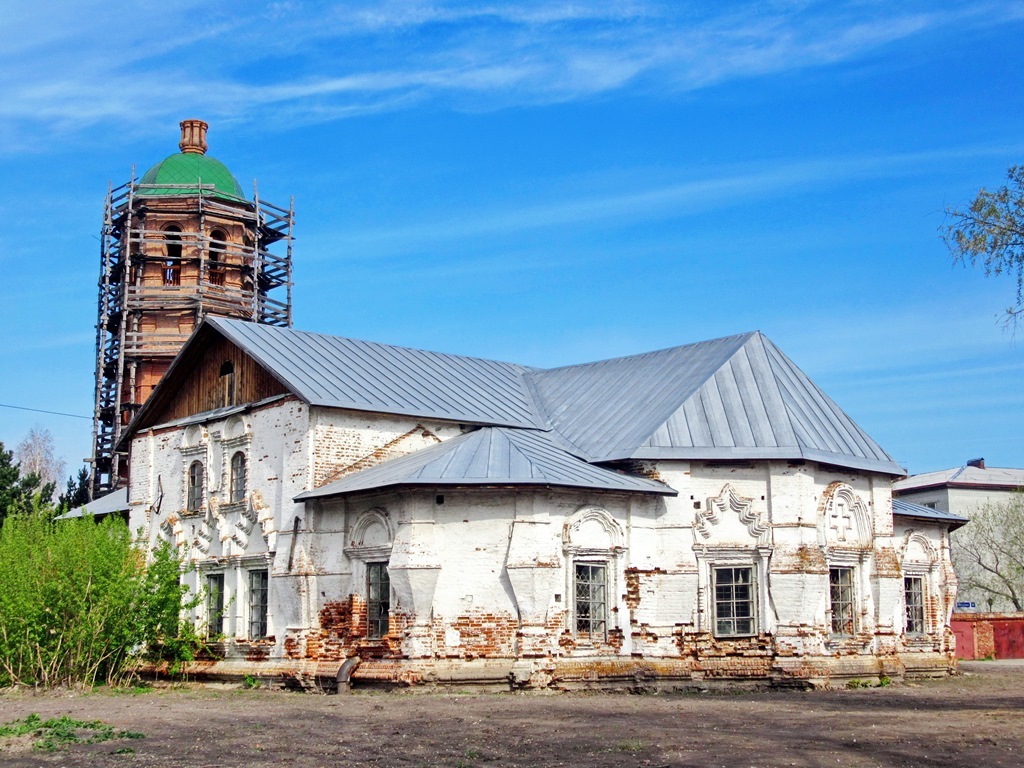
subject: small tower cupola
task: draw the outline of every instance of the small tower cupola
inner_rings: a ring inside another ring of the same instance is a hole
[[[195,154],[205,154],[208,148],[206,137],[208,126],[207,122],[197,119],[187,119],[180,122],[181,134],[181,139],[179,143],[179,147],[182,153]]]

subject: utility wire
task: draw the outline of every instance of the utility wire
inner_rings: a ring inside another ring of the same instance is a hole
[[[93,417],[41,409],[19,406],[0,403],[0,407],[5,408],[41,413],[89,420]]]

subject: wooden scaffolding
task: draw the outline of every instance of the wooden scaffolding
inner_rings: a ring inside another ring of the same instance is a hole
[[[292,255],[294,201],[286,209],[260,199],[255,184],[252,202],[228,199],[211,185],[144,184],[135,180],[134,169],[131,182],[107,191],[101,235],[101,264],[96,332],[95,399],[91,488],[94,499],[123,485],[127,469],[116,445],[123,431],[193,331],[207,314],[290,328],[292,321]]]

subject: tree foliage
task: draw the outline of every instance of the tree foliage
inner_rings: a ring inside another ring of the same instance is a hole
[[[987,276],[1007,274],[1016,280],[1015,303],[1006,309],[1007,320],[1015,323],[1024,313],[1024,166],[1013,166],[1008,171],[1008,183],[993,192],[982,188],[966,208],[951,208],[945,211],[950,222],[942,228],[942,234],[955,262],[983,267]]]
[[[65,490],[58,498],[57,506],[62,511],[66,511],[80,507],[89,502],[89,483],[90,477],[88,468],[83,466],[79,471],[77,477],[68,477]]]
[[[952,553],[961,588],[988,596],[995,607],[1010,606],[1017,611],[1024,611],[1024,493],[1015,493],[1008,502],[983,504],[971,517],[971,522],[954,534]]]
[[[39,476],[33,473],[23,475],[19,465],[15,460],[12,452],[6,450],[0,441],[0,526],[9,514],[36,512],[43,512],[48,509],[54,490],[54,484],[43,484]]]
[[[98,522],[89,517],[58,521],[45,514],[13,514],[0,531],[0,685],[90,685],[98,681],[118,682],[129,676],[140,660],[178,661],[192,659],[201,645],[195,628],[184,617],[199,597],[190,598],[180,580],[182,563],[169,543],[155,550],[147,563],[146,554],[136,547],[125,522],[113,516]]]

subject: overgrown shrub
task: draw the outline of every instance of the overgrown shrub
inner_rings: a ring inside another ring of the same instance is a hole
[[[180,584],[181,563],[169,546],[156,551],[148,567],[144,553],[134,545],[126,523],[112,517],[97,523],[90,518],[54,521],[44,514],[9,515],[0,531],[0,685],[91,685],[98,681],[121,682],[130,672],[134,663],[147,655],[172,660],[195,656],[196,631],[180,617],[187,606],[185,587]]]

